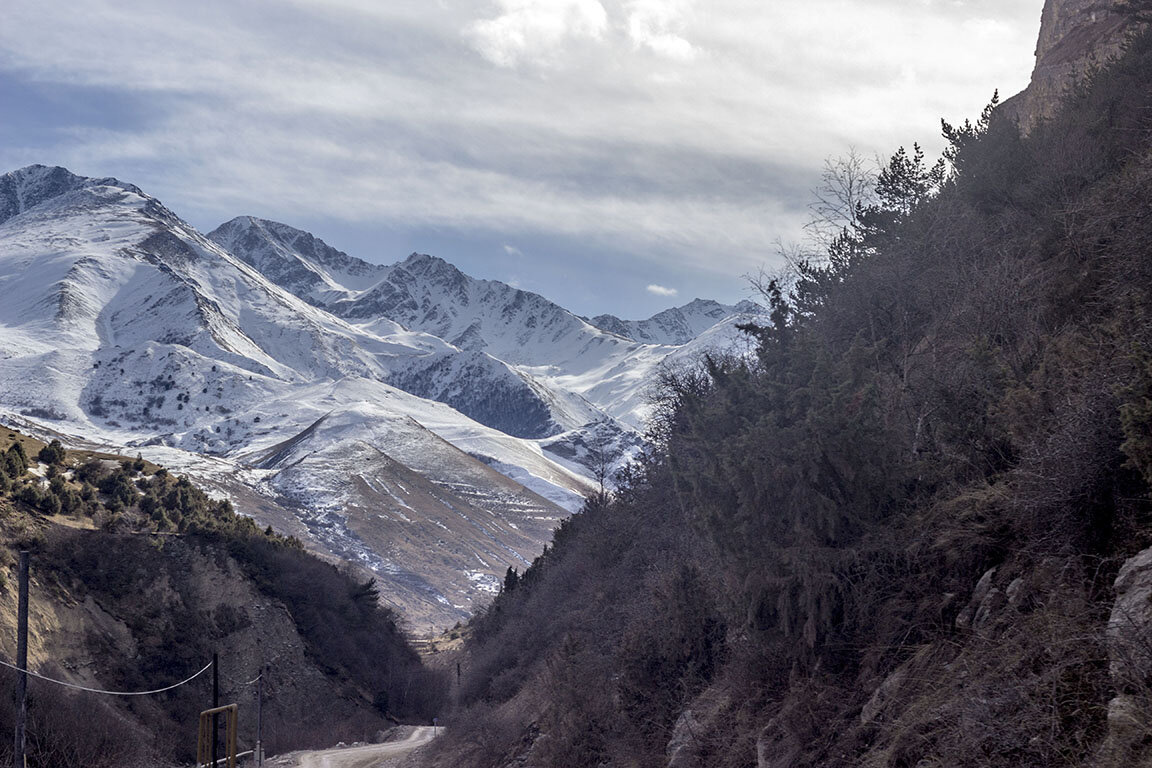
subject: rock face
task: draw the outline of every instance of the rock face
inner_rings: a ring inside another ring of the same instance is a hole
[[[1004,113],[1016,118],[1024,131],[1028,132],[1037,121],[1053,116],[1066,89],[1095,64],[1103,63],[1119,52],[1127,27],[1127,19],[1115,11],[1117,0],[1046,0],[1042,14],[1040,32],[1036,52],[1036,63],[1029,87],[1003,104]]]
[[[667,768],[697,768],[702,765],[698,752],[698,734],[703,731],[700,723],[691,709],[687,709],[679,717],[673,729],[672,735],[666,747]]]
[[[1152,695],[1152,549],[1146,549],[1124,563],[1114,584],[1115,598],[1107,626],[1110,674],[1116,694],[1108,704],[1108,733],[1100,749],[1097,763],[1102,766],[1152,765],[1152,752],[1146,743],[1146,737],[1152,727],[1148,713],[1148,705]]]
[[[1114,587],[1116,596],[1109,619],[1107,630],[1110,658],[1110,672],[1117,690],[1124,691],[1145,688],[1152,677],[1152,549],[1147,549],[1125,562],[1118,575]]]
[[[955,624],[958,629],[966,629],[979,630],[983,628],[991,617],[1001,608],[1006,601],[1004,593],[993,585],[993,580],[996,574],[997,568],[992,568],[983,574],[976,586],[972,597],[969,603],[956,618]]]

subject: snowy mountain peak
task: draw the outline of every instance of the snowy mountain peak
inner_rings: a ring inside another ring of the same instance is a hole
[[[459,273],[458,269],[442,258],[418,252],[414,252],[398,265],[416,274],[444,274]]]
[[[0,224],[51,199],[86,187],[107,186],[114,187],[139,195],[144,194],[136,187],[113,178],[94,179],[79,176],[62,167],[35,164],[0,175]]]
[[[413,253],[409,257],[392,268],[389,279],[394,285],[423,286],[434,286],[439,291],[452,298],[452,300],[466,306],[471,302],[470,284],[476,282],[453,265],[441,258],[425,254]]]
[[[230,220],[211,232],[208,237],[290,292],[315,304],[323,304],[332,299],[334,293],[368,288],[382,277],[384,268],[350,256],[309,233],[281,223],[250,216],[242,216]]]
[[[416,252],[392,266],[370,267],[379,280],[366,289],[331,270],[330,263],[301,245],[314,239],[297,229],[250,222],[229,222],[212,233],[212,238],[282,287],[354,325],[370,329],[391,321],[410,331],[431,335],[468,354],[398,376],[390,381],[414,394],[443,401],[488,425],[511,430],[519,436],[551,436],[557,428],[583,427],[610,417],[636,428],[643,424],[649,376],[668,354],[691,355],[702,349],[729,343],[736,332],[730,327],[733,316],[757,308],[749,301],[732,307],[702,298],[639,323],[604,315],[591,322],[538,295],[498,281],[473,278],[442,258]],[[530,396],[515,380],[492,367],[494,362],[516,372],[517,378],[536,393]],[[512,418],[511,403],[530,420]]]
[[[279,223],[242,216],[218,227],[209,237],[231,253],[289,292],[350,322],[369,333],[388,336],[425,351],[391,367],[386,377],[388,383],[415,395],[445,403],[485,425],[522,439],[550,438],[609,418],[593,405],[570,393],[549,391],[525,373],[514,370],[508,363],[486,353],[487,342],[479,319],[460,327],[469,317],[467,309],[486,284],[470,278],[442,259],[418,253],[393,266],[376,266],[342,253],[307,232]]]
[[[718,324],[733,316],[758,314],[762,309],[753,302],[745,300],[733,305],[725,305],[713,300],[697,298],[687,304],[662,311],[645,320],[637,321],[628,321],[607,314],[594,317],[589,322],[602,330],[642,343],[683,346]]]
[[[354,323],[392,320],[414,331],[423,331],[467,350],[485,350],[510,363],[546,363],[533,353],[538,346],[554,346],[563,330],[601,334],[563,308],[534,293],[522,291],[500,282],[472,278],[442,258],[416,252],[392,266],[373,266],[352,257],[340,256],[363,266],[363,275],[374,282],[370,285],[349,278],[349,268],[334,269],[319,255],[301,246],[311,236],[280,224],[281,229],[233,220],[214,231],[210,237],[283,288]]]

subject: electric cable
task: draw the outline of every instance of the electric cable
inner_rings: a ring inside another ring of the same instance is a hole
[[[226,673],[220,673],[230,684],[236,688],[241,688],[249,686],[259,681],[263,675],[259,674],[251,680],[242,683]]]
[[[42,680],[65,687],[98,694],[118,696],[139,696],[156,694],[175,689],[192,681],[213,667],[211,662],[190,677],[180,682],[159,689],[144,691],[113,691],[91,688],[51,678],[29,670],[23,670],[15,665],[0,659],[0,665]]]

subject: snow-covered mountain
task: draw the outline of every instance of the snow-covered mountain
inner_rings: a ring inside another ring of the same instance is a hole
[[[337,251],[308,233],[286,225],[250,217],[239,217],[220,226],[208,236],[291,292],[362,328],[388,321],[444,339],[457,348],[497,359],[535,382],[543,399],[562,412],[578,411],[576,419],[553,419],[571,429],[583,418],[587,424],[623,425],[625,432],[641,428],[646,418],[647,388],[660,364],[679,347],[695,343],[715,326],[760,309],[750,301],[731,307],[701,300],[632,325],[616,320],[627,333],[592,323],[537,294],[496,281],[472,278],[442,259],[417,253],[391,266],[375,266]],[[631,338],[631,326],[643,330],[651,339]],[[427,389],[415,388],[419,394],[442,400]],[[723,340],[713,333],[708,342],[715,345]]]
[[[256,268],[269,279],[310,303],[321,305],[340,298],[348,291],[362,291],[375,285],[387,273],[387,267],[378,266],[350,256],[326,244],[309,233],[275,222],[245,216],[235,218],[209,233],[208,237]]]
[[[250,217],[238,217],[211,232],[208,237],[299,298],[330,311],[370,333],[395,333],[398,321],[403,327],[424,333],[444,348],[392,373],[390,383],[420,397],[443,402],[482,423],[518,437],[545,438],[598,423],[613,423],[612,418],[583,398],[565,390],[552,390],[535,378],[490,355],[468,337],[458,338],[443,324],[416,321],[411,312],[400,309],[399,303],[413,304],[412,297],[396,289],[396,283],[413,284],[403,265],[377,266],[349,256],[309,234],[286,225]],[[428,283],[452,284],[457,290],[470,280],[446,264],[445,279]],[[426,295],[426,314],[433,314],[447,306]],[[381,295],[390,295],[396,300],[382,304]]]
[[[465,616],[511,564],[521,564],[538,554],[558,519],[577,508],[606,457],[629,456],[639,445],[644,383],[662,362],[687,357],[708,346],[727,343],[734,315],[679,345],[645,344],[596,327],[538,295],[467,276],[438,258],[416,255],[391,266],[378,266],[341,253],[306,232],[257,219],[237,218],[205,237],[141,189],[117,180],[81,178],[61,168],[32,166],[0,177],[0,370],[0,420],[73,443],[136,450],[233,498],[238,509],[304,538],[315,548],[375,570],[387,596],[417,626],[444,625]]]
[[[317,547],[364,562],[391,580],[390,596],[416,621],[442,623],[465,615],[489,577],[497,578],[509,564],[537,554],[556,520],[577,506],[590,481],[547,457],[541,446],[480,424],[445,405],[414,396],[387,383],[395,374],[459,352],[439,339],[380,322],[369,333],[299,299],[207,239],[136,187],[110,179],[85,179],[58,169],[31,167],[0,178],[4,218],[0,225],[0,410],[26,426],[100,444],[134,448],[223,489],[239,480],[273,503],[295,509]],[[351,493],[348,486],[370,488],[378,467],[363,452],[416,470],[456,510],[469,508],[458,499],[499,499],[504,508],[521,510],[520,522],[501,515],[501,537],[481,515],[461,513],[436,525],[429,517],[410,518],[425,538],[434,532],[445,572],[488,574],[471,582],[428,578],[419,564],[424,555],[363,544],[384,539],[371,526],[404,505],[382,494]],[[287,464],[256,463],[249,458],[303,432],[323,419],[341,429],[314,430],[307,455]],[[339,506],[370,497],[375,516],[352,526]],[[446,426],[467,453],[434,433]],[[515,483],[491,468],[516,467]]]
[[[760,307],[747,299],[735,305],[724,305],[715,301],[697,298],[686,305],[665,310],[645,320],[637,321],[624,320],[606,313],[592,318],[588,321],[597,328],[643,343],[678,346],[690,343],[716,325],[734,316],[751,316],[760,313]]]

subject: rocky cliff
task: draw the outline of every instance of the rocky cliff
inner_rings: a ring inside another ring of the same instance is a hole
[[[1036,51],[1036,62],[1029,87],[1003,105],[1003,110],[1017,119],[1026,133],[1037,120],[1053,117],[1065,90],[1088,71],[1118,54],[1130,22],[1117,8],[1125,3],[1114,0],[1046,0],[1042,11],[1041,26]]]

